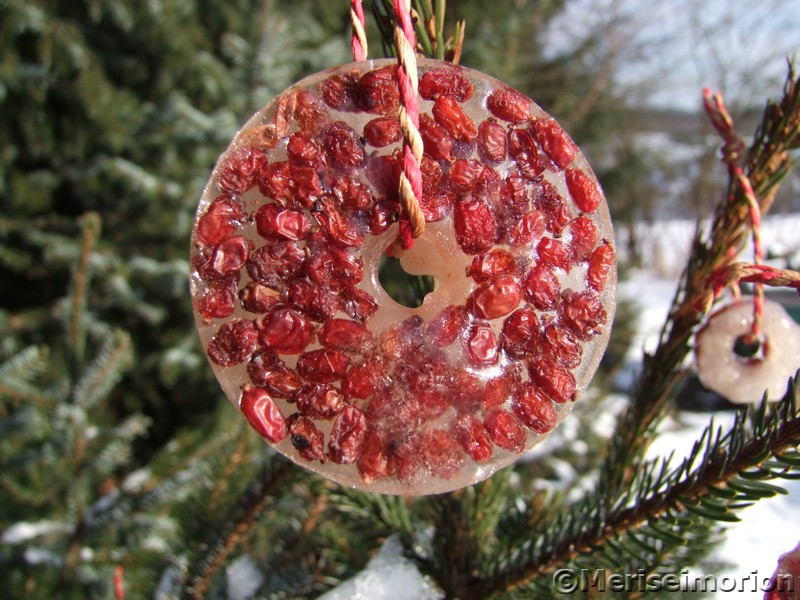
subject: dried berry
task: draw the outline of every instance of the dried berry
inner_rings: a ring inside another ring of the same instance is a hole
[[[514,255],[507,251],[501,248],[494,248],[487,253],[474,258],[468,270],[467,274],[477,282],[481,283],[502,275],[510,275],[515,274],[517,269]]]
[[[577,152],[577,148],[572,140],[554,119],[538,119],[534,125],[534,131],[538,142],[542,149],[553,162],[558,169],[562,170],[569,166],[573,161]]]
[[[218,244],[214,249],[210,263],[210,268],[216,273],[223,276],[233,273],[238,273],[245,264],[249,256],[250,242],[243,236],[231,236]]]
[[[359,109],[372,114],[389,115],[393,114],[398,110],[400,98],[396,64],[369,71],[361,76],[356,87],[356,99]]]
[[[512,226],[507,236],[509,245],[517,247],[520,246],[529,246],[541,239],[545,229],[546,223],[545,218],[541,211],[534,209],[521,216]]]
[[[570,371],[565,367],[551,359],[543,358],[530,364],[528,369],[532,381],[539,386],[546,395],[556,402],[563,403],[574,399],[576,388],[576,382],[574,377]]]
[[[424,466],[433,476],[445,480],[453,478],[462,468],[464,456],[461,447],[453,434],[443,429],[430,429],[424,433],[419,441],[419,448]]]
[[[538,334],[539,326],[538,320],[534,311],[529,308],[522,308],[511,314],[504,322],[501,337],[501,343],[503,351],[512,358],[521,359],[526,356],[533,341]]]
[[[363,412],[354,406],[347,406],[337,417],[332,427],[328,447],[330,460],[339,464],[352,464],[362,455],[367,429],[367,423]]]
[[[222,191],[238,195],[243,194],[255,185],[257,174],[267,165],[267,158],[263,151],[245,145],[240,147],[226,157],[218,172],[218,184]]]
[[[566,172],[566,181],[568,190],[572,198],[579,210],[585,213],[594,213],[597,209],[602,199],[602,193],[596,183],[587,175],[583,171],[576,169],[568,169]]]
[[[491,458],[493,451],[491,439],[482,422],[476,416],[466,416],[457,424],[456,431],[457,438],[463,449],[475,462],[482,463],[487,461]]]
[[[552,400],[545,395],[543,391],[534,385],[529,384],[519,388],[512,401],[512,406],[515,414],[525,425],[535,433],[540,434],[548,433],[555,427],[557,420],[557,414]]]
[[[287,423],[292,444],[301,457],[309,461],[324,461],[325,457],[324,448],[324,435],[314,424],[314,420],[296,413],[287,418]]]
[[[453,139],[464,142],[472,142],[477,136],[477,131],[473,122],[464,112],[457,100],[450,96],[438,96],[432,107],[432,112],[436,122],[444,128]]]
[[[307,271],[311,280],[334,291],[340,291],[354,286],[363,278],[364,270],[360,259],[344,249],[330,246],[321,250],[312,256],[307,265]]]
[[[483,395],[482,403],[483,409],[497,408],[503,406],[515,393],[520,383],[518,370],[514,368],[510,368],[501,375],[489,380],[486,384]]]
[[[571,221],[568,227],[571,235],[571,240],[570,244],[572,248],[574,258],[576,262],[582,262],[586,260],[597,245],[598,237],[597,227],[587,215],[582,215]]]
[[[212,361],[221,367],[230,367],[244,362],[254,352],[258,340],[258,336],[253,322],[245,319],[234,319],[221,325],[218,331],[211,339],[208,344],[207,354]]]
[[[288,428],[285,420],[280,410],[274,401],[264,389],[246,385],[243,387],[239,407],[243,414],[252,427],[263,437],[273,443],[278,443],[288,436]]]
[[[596,293],[588,292],[570,293],[565,295],[562,308],[562,317],[565,325],[578,339],[587,340],[600,332],[600,328],[607,321],[607,314]]]
[[[321,142],[328,155],[330,166],[346,171],[350,171],[359,167],[363,164],[366,155],[356,132],[347,124],[342,121],[337,121],[325,128],[321,135]]]
[[[426,337],[435,345],[439,347],[445,347],[450,345],[465,331],[469,321],[469,314],[464,306],[451,305],[445,308],[435,317],[430,321],[426,327]]]
[[[566,328],[556,323],[551,323],[545,329],[542,336],[537,340],[538,344],[536,348],[536,352],[560,363],[569,369],[575,368],[581,363],[583,350],[581,345]]]
[[[321,84],[320,89],[324,101],[327,105],[336,110],[348,112],[355,110],[356,100],[355,102],[356,88],[359,79],[357,73],[353,72],[343,72],[334,74],[328,78]]]
[[[433,100],[439,96],[450,96],[462,104],[473,96],[474,86],[464,74],[454,67],[432,69],[426,72],[420,77],[419,84],[419,93],[422,98],[426,100]]]
[[[450,170],[450,183],[455,191],[459,193],[464,194],[480,189],[486,189],[499,188],[500,180],[496,172],[491,168],[476,160],[467,160],[459,159],[454,162]]]
[[[325,346],[352,351],[365,350],[372,340],[372,332],[361,322],[338,318],[333,318],[326,321],[318,333],[319,342]]]
[[[345,376],[350,365],[350,357],[342,351],[330,348],[323,348],[302,353],[298,359],[297,368],[298,373],[306,380],[319,383],[330,383],[338,380]]]
[[[547,237],[543,237],[537,245],[537,251],[539,262],[543,265],[558,268],[568,272],[572,265],[573,256],[571,247],[562,241]]]
[[[215,198],[205,212],[198,220],[196,227],[197,237],[200,242],[207,245],[215,245],[231,235],[244,223],[246,216],[239,203],[225,195]]]
[[[497,163],[505,161],[508,149],[508,141],[505,128],[492,119],[483,121],[479,126],[477,133],[477,145],[482,158],[493,163]]]
[[[332,192],[342,206],[353,210],[364,211],[370,210],[375,204],[375,200],[367,187],[359,181],[346,175],[345,177],[337,178],[332,187]]]
[[[278,365],[268,372],[264,374],[262,382],[258,383],[268,390],[268,392],[277,398],[292,399],[303,386],[303,380],[296,372],[282,365]],[[257,383],[254,378],[252,382]]]
[[[512,275],[502,275],[479,286],[470,296],[469,305],[473,313],[479,318],[494,319],[508,314],[517,308],[522,298],[522,290]]]
[[[345,313],[353,319],[359,320],[363,321],[373,315],[378,307],[377,303],[373,297],[368,293],[358,288],[353,288],[345,291],[344,309]]]
[[[364,126],[363,135],[367,143],[375,147],[385,147],[402,139],[402,132],[400,128],[399,122],[396,117],[379,117],[370,121]]]
[[[287,209],[282,209],[277,204],[272,203],[261,206],[255,215],[256,229],[263,238],[268,239],[302,240],[309,231],[310,223],[303,213]]]
[[[524,450],[527,438],[527,434],[523,425],[518,418],[511,413],[501,409],[489,410],[484,418],[484,426],[491,440],[499,447],[512,452],[519,453]]]
[[[333,242],[346,247],[357,247],[363,244],[366,231],[366,223],[362,224],[340,209],[336,197],[332,195],[326,195],[319,201],[312,214],[315,220]]]
[[[262,386],[268,373],[273,369],[282,364],[276,354],[270,351],[263,350],[259,350],[252,355],[247,364],[246,369],[251,382],[258,386]]]
[[[423,143],[425,153],[434,159],[446,159],[450,156],[453,145],[453,140],[445,129],[435,122],[433,118],[426,114],[421,114],[419,121],[419,130]]]
[[[491,327],[488,323],[479,323],[472,328],[468,336],[467,343],[470,358],[474,364],[494,364],[498,358],[498,351],[496,339],[493,331]]]
[[[508,137],[508,148],[510,156],[513,158],[521,175],[532,181],[536,181],[540,180],[546,167],[546,163],[541,158],[534,140],[527,129],[515,129],[509,130]]]
[[[558,279],[550,269],[541,266],[537,266],[531,270],[524,284],[525,295],[529,302],[535,307],[541,310],[547,310],[555,307],[560,299],[561,288]]]
[[[305,278],[298,278],[290,281],[287,287],[286,300],[291,307],[301,312],[313,321],[324,322],[335,314],[342,304],[336,293]]]
[[[281,289],[285,284],[285,280],[301,272],[304,266],[306,258],[304,250],[295,242],[281,240],[263,246],[250,253],[246,265],[246,269],[250,277],[254,280],[275,289]]]
[[[454,225],[457,242],[465,254],[479,254],[488,251],[494,243],[497,235],[496,224],[491,210],[487,203],[481,200],[471,200],[457,203],[454,209]]]
[[[523,94],[509,87],[504,87],[493,90],[489,95],[486,102],[487,108],[493,115],[499,119],[516,123],[521,123],[527,120],[530,115],[531,101]]]
[[[329,121],[328,112],[325,108],[321,100],[315,95],[305,90],[300,90],[296,96],[296,105],[294,116],[302,130],[315,135],[320,132]],[[282,138],[285,134],[285,132],[278,135]]]
[[[239,298],[242,306],[246,311],[259,314],[264,313],[279,302],[280,298],[273,289],[263,284],[256,281],[250,281],[239,293]]]
[[[256,328],[258,332],[258,341],[263,347],[276,353],[299,354],[311,343],[314,333],[314,328],[311,322],[298,312],[289,308],[278,308],[271,311],[261,319],[256,321]]]
[[[270,163],[259,175],[258,182],[261,192],[268,198],[272,199],[281,206],[287,206],[291,208],[309,208],[318,199],[322,192],[322,185],[318,174],[313,168],[290,164],[288,161]]]
[[[386,365],[382,359],[376,358],[372,358],[362,363],[357,364],[349,371],[342,382],[341,388],[344,395],[348,398],[366,399],[373,395],[380,386],[385,377]]]
[[[329,420],[333,418],[342,411],[345,406],[344,397],[336,388],[326,383],[317,383],[305,386],[295,395],[295,400],[298,411],[303,415],[315,419]]]
[[[291,133],[289,137],[286,150],[288,159],[291,164],[312,168],[318,172],[324,171],[327,166],[327,157],[325,152],[320,143],[309,134],[302,131]]]
[[[368,484],[376,480],[391,476],[394,472],[394,460],[390,455],[388,449],[388,442],[385,435],[379,431],[368,429],[361,450],[361,455],[357,458],[356,463],[359,473],[365,483]]]
[[[597,292],[602,292],[605,288],[608,279],[608,275],[614,265],[615,259],[615,252],[613,247],[608,241],[604,241],[601,245],[597,247],[591,255],[588,260],[589,265],[587,271],[587,281],[590,287]]]

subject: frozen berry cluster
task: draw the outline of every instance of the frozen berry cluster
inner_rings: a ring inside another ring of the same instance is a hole
[[[377,280],[377,261],[398,235],[401,132],[397,116],[400,99],[396,64],[379,61],[349,65],[310,77],[285,92],[250,120],[220,159],[198,209],[192,248],[192,296],[201,336],[222,386],[258,434],[295,460],[342,483],[395,493],[425,493],[456,488],[480,480],[513,460],[554,428],[589,380],[605,347],[614,307],[615,257],[612,232],[603,195],[582,154],[557,122],[519,92],[477,72],[434,61],[420,61],[420,130],[425,150],[421,165],[426,232],[409,252],[409,261],[438,262],[437,287],[417,310],[399,306],[386,296]]]

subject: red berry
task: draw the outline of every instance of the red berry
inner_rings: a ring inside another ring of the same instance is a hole
[[[285,161],[269,164],[260,174],[258,181],[260,189],[263,195],[274,200],[282,206],[287,206],[297,208],[309,208],[318,198],[322,192],[322,185],[317,172],[313,168],[292,164]]]
[[[564,242],[547,237],[543,237],[537,245],[537,251],[539,263],[546,267],[563,269],[565,271],[569,271],[572,265],[572,254],[571,247]]]
[[[324,101],[327,105],[336,110],[348,112],[355,110],[355,101],[356,87],[358,80],[358,75],[354,72],[335,73],[329,77],[321,84],[320,89]]]
[[[514,246],[525,246],[530,245],[541,239],[545,229],[545,218],[540,211],[534,209],[521,216],[513,225],[507,235],[509,245]]]
[[[347,398],[351,398],[366,399],[373,395],[381,385],[385,377],[386,369],[386,364],[381,359],[373,358],[355,365],[347,374],[342,383],[342,391]]]
[[[295,116],[300,117],[299,113],[300,97],[305,94],[311,95],[304,91],[298,92],[290,90],[279,96],[276,102],[276,107],[275,114],[273,118],[274,136],[269,141],[269,148],[274,147],[279,139],[283,138],[289,131],[290,125]],[[309,129],[304,126],[303,129]]]
[[[282,364],[277,355],[272,352],[264,350],[259,350],[252,355],[248,362],[246,367],[248,375],[251,381],[258,386],[262,386],[266,376],[270,371]]]
[[[595,292],[588,292],[570,293],[565,294],[562,307],[562,318],[566,327],[580,340],[588,340],[595,335],[599,334],[601,327],[607,321],[607,314]]]
[[[433,476],[445,480],[453,478],[462,468],[464,455],[461,447],[454,435],[445,429],[431,429],[422,434],[419,439],[419,448],[424,466]]]
[[[530,115],[531,102],[524,94],[510,87],[501,87],[492,91],[488,97],[486,103],[488,110],[497,118],[515,123],[521,123],[528,119]]]
[[[363,134],[367,143],[375,147],[385,147],[402,139],[402,134],[397,117],[386,116],[388,117],[379,117],[369,121],[364,127]]]
[[[298,312],[288,308],[277,308],[270,312],[261,319],[256,321],[256,327],[258,331],[258,341],[263,347],[276,353],[299,354],[311,343],[314,333],[314,328],[311,322]]]
[[[341,205],[350,209],[361,211],[369,211],[375,204],[375,200],[366,185],[359,181],[346,175],[345,177],[337,178],[332,187],[332,191]]]
[[[515,273],[517,269],[515,258],[510,252],[501,248],[493,248],[487,253],[474,258],[467,273],[475,282],[482,283],[501,275],[511,275]]]
[[[515,453],[521,453],[525,448],[527,438],[527,434],[523,425],[515,415],[501,409],[494,409],[489,411],[484,418],[484,425],[491,440],[499,447]]]
[[[317,204],[312,214],[316,221],[332,241],[344,246],[359,246],[363,243],[366,226],[358,222],[340,209],[336,197],[332,195],[325,195]]]
[[[222,191],[238,195],[243,194],[255,185],[257,174],[267,165],[267,158],[263,151],[247,146],[241,146],[225,157],[224,161],[218,171],[218,184]]]
[[[328,155],[330,165],[335,168],[350,171],[361,166],[365,159],[365,152],[355,131],[346,123],[342,121],[337,121],[326,127],[321,135],[321,142]]]
[[[445,129],[436,123],[433,118],[426,114],[421,114],[419,122],[419,131],[423,142],[424,152],[432,158],[442,160],[448,158],[452,151],[453,141]]]
[[[398,191],[401,168],[400,160],[399,155],[386,155],[374,156],[369,159],[367,163],[366,174],[369,181],[373,186],[377,196],[393,202],[398,201]]]
[[[196,229],[199,242],[207,245],[215,245],[231,235],[244,223],[246,216],[238,202],[226,196],[222,195],[214,199],[204,213],[198,220]]]
[[[420,207],[427,223],[440,221],[447,217],[451,212],[456,200],[456,196],[454,192],[447,191],[440,193],[432,193],[424,194],[420,202]]]
[[[295,241],[280,240],[265,245],[250,253],[246,267],[248,273],[253,280],[275,289],[282,289],[285,284],[285,280],[295,275],[301,271],[305,263],[305,251]]]
[[[597,227],[587,215],[581,215],[569,223],[569,231],[572,237],[570,244],[572,247],[574,258],[576,262],[583,262],[588,258],[597,245],[598,236]]]
[[[460,103],[470,99],[473,95],[474,87],[467,77],[456,68],[447,67],[441,68],[431,69],[420,76],[419,87],[419,93],[422,98],[426,100],[433,100],[439,96],[451,96]]]
[[[390,476],[394,473],[394,462],[388,451],[388,441],[382,432],[368,429],[361,450],[361,455],[356,459],[356,464],[363,481],[368,484],[375,480]]]
[[[372,114],[391,115],[398,110],[400,96],[396,65],[390,65],[364,73],[359,80],[356,87],[356,99],[359,109]]]
[[[497,344],[494,333],[491,327],[488,323],[479,323],[472,328],[467,340],[467,346],[472,363],[479,365],[486,364],[494,364],[498,358],[498,351]]]
[[[256,228],[259,234],[266,239],[300,240],[304,239],[310,228],[310,223],[303,213],[287,209],[282,209],[275,203],[261,205],[255,215]]]
[[[542,310],[546,310],[555,307],[560,298],[560,284],[554,273],[549,269],[543,266],[537,266],[532,269],[526,279],[524,286],[526,297],[535,308]]]
[[[534,311],[529,308],[522,308],[511,314],[504,322],[501,337],[502,348],[509,357],[516,359],[521,359],[525,357],[529,351],[532,342],[538,334],[539,328],[538,320]]]
[[[508,137],[508,143],[509,153],[514,160],[520,173],[527,179],[533,181],[537,181],[541,179],[547,164],[539,157],[539,152],[532,137],[527,129],[515,129],[509,130]]]
[[[557,189],[551,184],[545,182],[535,187],[535,205],[545,214],[545,221],[547,230],[555,236],[559,236],[567,225],[571,222],[573,216]]]
[[[502,205],[512,214],[517,217],[521,216],[527,212],[530,206],[529,191],[529,182],[519,174],[513,173],[503,180],[501,187],[501,199]]]
[[[353,319],[364,321],[377,311],[378,306],[377,302],[366,292],[358,288],[353,288],[345,291],[344,310],[347,315]]]
[[[340,391],[334,387],[325,383],[317,383],[304,386],[294,397],[299,412],[303,415],[313,419],[328,420],[333,418],[342,411],[345,406],[344,398]]]
[[[540,434],[548,433],[555,427],[557,420],[557,414],[552,400],[545,395],[543,391],[534,385],[528,384],[519,388],[512,402],[513,411],[521,421],[535,433]]]
[[[242,306],[246,311],[259,314],[266,312],[279,301],[279,297],[274,290],[263,284],[256,281],[250,281],[239,293],[239,298]]]
[[[325,458],[324,447],[324,435],[314,424],[310,418],[295,413],[287,419],[287,423],[292,444],[298,452],[302,458],[311,461],[319,461],[323,462]]]
[[[207,323],[216,318],[225,318],[231,315],[235,311],[236,305],[236,291],[238,284],[237,279],[230,279],[221,283],[208,286],[196,303],[195,306],[197,311],[202,315]]]
[[[298,131],[289,136],[286,149],[289,162],[293,164],[312,168],[318,172],[324,171],[327,165],[327,157],[325,152],[320,143],[307,133],[302,131]]]
[[[477,133],[477,144],[481,157],[490,162],[497,163],[505,161],[508,149],[508,141],[505,128],[492,119],[484,120],[479,126]]]
[[[490,208],[487,203],[481,200],[471,200],[457,203],[454,210],[454,226],[457,242],[465,254],[479,254],[487,251],[494,245],[497,235],[495,219]]]
[[[320,99],[315,95],[305,90],[301,90],[297,92],[296,101],[296,107],[294,115],[301,130],[308,132],[315,135],[320,132],[329,121],[328,112]],[[279,136],[283,137],[285,133]]]
[[[207,351],[208,355],[213,362],[223,367],[230,367],[244,362],[255,351],[258,340],[256,329],[252,321],[245,319],[233,319],[221,325],[208,344]]]
[[[582,357],[582,347],[572,335],[563,327],[554,323],[550,323],[545,329],[543,334],[539,339],[536,351],[548,357],[556,360],[569,369],[575,368],[580,364]]]
[[[352,255],[345,249],[330,246],[320,250],[314,254],[308,262],[307,271],[311,280],[334,291],[340,291],[354,286],[363,278],[364,270],[360,258]]]
[[[587,281],[589,286],[598,293],[603,291],[606,285],[609,273],[614,265],[615,257],[615,252],[613,247],[608,241],[604,241],[601,245],[596,248],[589,258],[588,262],[589,264],[587,271]]]
[[[450,96],[442,96],[438,97],[434,102],[432,109],[433,115],[437,123],[443,127],[450,135],[453,139],[464,142],[472,142],[477,136],[477,131],[473,122],[464,112],[457,100]]]
[[[534,131],[537,139],[542,149],[553,162],[559,170],[563,170],[572,163],[577,151],[577,147],[568,135],[554,119],[539,119],[534,124]]]
[[[292,399],[295,395],[303,386],[303,380],[296,372],[282,365],[279,365],[274,367],[269,371],[264,374],[261,382],[256,382],[255,378],[252,378],[253,382],[263,386],[266,389],[275,397],[288,399]]]
[[[499,188],[500,179],[496,172],[491,168],[476,160],[471,159],[469,160],[459,159],[454,162],[449,173],[451,185],[456,192],[464,194],[480,189]]]
[[[328,348],[323,348],[302,353],[298,359],[297,368],[298,373],[307,380],[318,383],[329,383],[340,379],[345,376],[350,365],[350,359],[347,354],[339,350]]]
[[[273,443],[280,443],[288,434],[288,428],[285,420],[280,410],[274,401],[264,389],[245,384],[240,400],[239,407],[245,417],[252,427],[263,437]]]
[[[318,339],[322,345],[335,348],[354,351],[365,350],[371,341],[372,333],[366,326],[359,322],[340,318],[334,318],[326,321],[318,334]]]
[[[499,376],[489,380],[486,384],[483,395],[482,405],[484,409],[496,408],[504,405],[512,397],[520,383],[519,370],[512,367]]]
[[[602,193],[596,183],[584,172],[577,169],[568,169],[566,172],[566,181],[568,190],[575,204],[581,212],[588,213],[594,213],[597,209],[602,199]]]
[[[355,462],[362,454],[367,431],[367,423],[363,412],[352,406],[347,406],[337,417],[332,427],[328,444],[329,457],[334,462],[340,464],[350,464]]]
[[[574,377],[567,368],[558,363],[551,358],[543,358],[528,365],[531,379],[534,383],[538,385],[547,396],[556,402],[561,403],[574,399],[576,388],[576,383]]]
[[[482,463],[487,461],[491,458],[493,451],[491,440],[482,422],[476,416],[466,416],[456,425],[456,432],[457,438],[463,449],[475,462]]]
[[[426,327],[425,333],[430,342],[436,346],[441,347],[446,347],[453,343],[465,330],[469,322],[469,314],[464,306],[456,305],[452,305],[446,307],[435,317],[430,321]]]
[[[376,204],[370,212],[368,223],[369,230],[372,235],[379,235],[387,230],[397,219],[397,213],[395,208],[388,202],[382,201]]]
[[[214,249],[210,263],[210,268],[221,276],[240,271],[245,264],[248,258],[250,249],[250,242],[243,236],[232,236],[219,243]]]
[[[340,307],[341,303],[337,294],[304,278],[298,278],[290,281],[287,287],[286,301],[291,307],[301,312],[314,321],[323,322],[330,318]]]
[[[471,295],[469,299],[469,305],[473,313],[479,318],[494,319],[505,315],[516,309],[522,298],[522,290],[512,275],[503,275],[481,284]]]

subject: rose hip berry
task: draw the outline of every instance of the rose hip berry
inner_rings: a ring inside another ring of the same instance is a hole
[[[538,266],[531,270],[524,284],[525,296],[534,307],[541,310],[547,310],[555,307],[560,299],[560,294],[561,290],[559,281],[553,272],[547,268],[542,266]]]
[[[530,101],[526,96],[510,87],[505,87],[496,89],[490,93],[486,102],[488,110],[499,119],[516,123],[521,123],[527,120],[530,115],[531,105]]]
[[[508,314],[517,308],[523,296],[522,290],[512,275],[502,275],[479,286],[470,297],[469,304],[473,313],[479,318],[494,319]]]
[[[303,239],[308,232],[311,224],[302,212],[286,209],[282,209],[276,203],[262,205],[256,213],[255,220],[258,233],[265,239],[273,239],[298,240]]]
[[[606,285],[609,273],[615,261],[615,252],[613,247],[609,242],[605,241],[594,250],[588,260],[587,281],[590,287],[597,292],[603,291]]]
[[[479,126],[477,132],[477,143],[479,152],[484,159],[492,163],[500,163],[506,159],[508,148],[508,141],[505,128],[493,120],[489,119],[482,122]]]
[[[540,434],[548,433],[555,427],[557,420],[557,414],[552,400],[545,395],[539,388],[531,384],[520,387],[512,400],[512,406],[515,414],[525,425],[535,433]]]
[[[370,71],[361,76],[356,86],[356,99],[358,107],[365,112],[373,114],[388,115],[394,114],[397,110],[400,98],[396,64]]]
[[[501,409],[494,409],[489,411],[484,418],[484,425],[491,440],[499,447],[518,454],[524,450],[527,438],[527,434],[523,425],[518,418],[511,413]]]
[[[239,195],[247,191],[255,185],[257,173],[268,164],[266,156],[263,151],[247,146],[242,146],[233,153],[229,155],[219,170],[219,186],[223,191]]]
[[[299,375],[308,381],[320,383],[329,383],[340,379],[346,374],[350,364],[350,357],[345,353],[335,349],[325,348],[306,352],[300,355],[297,365],[297,371]]]
[[[222,367],[230,367],[244,362],[256,348],[258,336],[253,322],[245,319],[234,319],[223,324],[209,342],[207,352],[212,361]]]
[[[493,331],[491,327],[488,323],[480,323],[473,327],[467,339],[467,346],[471,360],[475,364],[494,364],[498,358],[498,351],[496,339]]]
[[[559,170],[563,170],[572,163],[576,155],[577,149],[574,143],[571,139],[555,120],[551,119],[538,119],[534,125],[534,131],[538,142],[542,149],[553,162]]]
[[[367,421],[362,411],[353,406],[347,406],[337,417],[332,428],[328,445],[329,456],[332,461],[339,464],[348,464],[353,463],[362,455],[367,429]]]
[[[464,112],[457,100],[449,96],[439,96],[435,101],[432,108],[432,112],[436,122],[444,128],[450,135],[453,139],[464,142],[472,142],[477,136],[477,131],[473,122]]]
[[[512,358],[521,359],[527,355],[531,346],[532,342],[538,334],[539,327],[539,323],[534,311],[529,308],[522,308],[511,314],[504,322],[501,337],[501,343],[503,351]]]
[[[397,117],[378,117],[368,122],[364,127],[363,134],[366,141],[369,145],[382,148],[398,141],[402,139],[402,134]]]
[[[419,93],[422,98],[426,100],[433,100],[439,96],[449,96],[454,98],[457,102],[462,103],[468,100],[472,97],[474,91],[474,87],[467,77],[456,68],[442,68],[432,69],[426,72],[420,77],[419,84]]]
[[[326,321],[318,333],[318,338],[321,344],[329,347],[353,351],[364,350],[371,340],[373,336],[369,328],[362,323],[345,319],[337,318],[333,318]]]
[[[488,251],[494,243],[497,236],[496,225],[493,214],[487,203],[481,200],[473,200],[459,202],[454,209],[454,226],[457,242],[465,254],[479,254]]]
[[[330,164],[335,168],[349,171],[360,167],[365,159],[365,152],[355,131],[348,125],[340,120],[328,126],[321,135],[322,144],[328,155]]]
[[[278,308],[273,310],[260,320],[256,321],[255,327],[258,332],[258,342],[265,348],[277,353],[292,354],[300,354],[311,342],[314,335],[314,328],[311,322],[298,312],[288,308]]]
[[[596,294],[591,292],[580,292],[565,295],[562,307],[562,315],[565,325],[577,338],[585,341],[598,334],[601,326],[605,324],[607,318],[607,314]]]
[[[424,152],[434,159],[446,159],[451,155],[453,144],[453,140],[445,129],[436,123],[433,118],[426,114],[421,114],[419,121],[419,131],[423,142]]]
[[[515,273],[517,269],[516,262],[514,255],[507,251],[501,248],[494,248],[485,254],[475,257],[472,262],[467,273],[472,279],[478,283],[482,283],[499,276],[504,275],[511,275]]]
[[[576,169],[568,169],[566,172],[566,181],[568,190],[579,210],[586,213],[594,213],[602,200],[602,194],[596,183],[589,178],[583,171]]]
[[[311,461],[318,461],[322,462],[325,460],[324,443],[324,435],[314,424],[313,420],[296,412],[287,419],[287,423],[291,442],[302,458]]]
[[[295,395],[295,400],[298,411],[303,415],[315,419],[329,420],[333,418],[343,410],[344,406],[344,396],[333,386],[323,383],[318,383],[305,386]]]
[[[288,436],[288,429],[285,419],[274,401],[264,389],[248,385],[244,385],[239,406],[245,417],[252,427],[263,437],[273,443],[278,443]]]
[[[322,83],[320,87],[323,99],[328,106],[336,110],[347,112],[354,111],[356,101],[355,97],[357,84],[359,79],[357,74],[352,72],[336,73],[331,76]]]
[[[211,203],[206,211],[198,220],[196,227],[197,234],[200,241],[208,245],[215,245],[231,235],[244,223],[246,216],[238,202],[224,195],[217,198]]]
[[[493,453],[492,442],[482,422],[476,416],[466,416],[460,421],[456,427],[457,438],[463,449],[476,462],[483,463],[489,460]]]

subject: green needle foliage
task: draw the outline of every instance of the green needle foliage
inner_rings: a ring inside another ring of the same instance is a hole
[[[646,459],[649,444],[670,409],[701,314],[695,309],[707,278],[749,234],[745,200],[732,180],[707,237],[698,236],[657,349],[650,356],[609,440],[594,430],[595,416],[612,411],[606,392],[631,337],[631,318],[621,306],[610,349],[592,387],[549,441],[564,439],[535,460],[522,460],[480,484],[453,493],[419,498],[384,496],[342,488],[294,466],[264,445],[221,395],[197,340],[188,298],[188,239],[197,199],[219,153],[250,114],[301,76],[350,60],[347,3],[259,1],[0,0],[0,454],[0,579],[5,598],[115,598],[115,581],[130,598],[230,598],[232,587],[248,585],[251,598],[314,598],[360,571],[386,538],[397,536],[409,556],[448,598],[557,598],[551,575],[559,568],[675,574],[688,565],[702,565],[740,509],[782,493],[781,481],[800,478],[800,425],[795,378],[780,402],[743,409],[728,428],[710,424],[687,457]],[[624,114],[624,102],[600,86],[590,59],[602,40],[588,40],[560,56],[544,52],[542,29],[565,9],[567,2],[454,1],[446,14],[444,0],[413,0],[420,53],[481,68],[541,99],[544,106],[571,118],[568,128],[600,150]],[[800,140],[800,93],[796,73],[790,69],[781,98],[769,104],[741,164],[766,209],[792,166]],[[374,0],[368,26],[373,58],[381,42],[389,54],[393,26],[391,1]],[[409,303],[419,302],[432,284],[387,268],[381,279]]]

